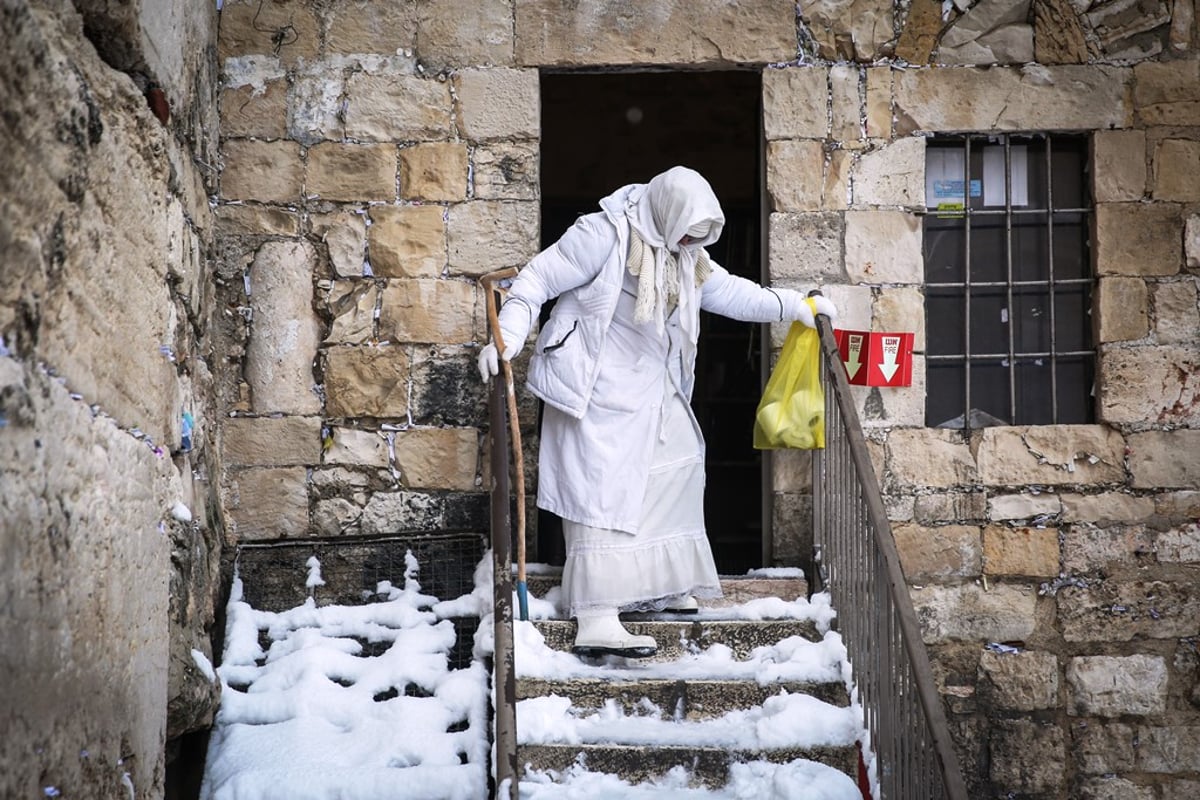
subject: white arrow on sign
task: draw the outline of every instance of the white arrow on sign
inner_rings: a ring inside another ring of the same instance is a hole
[[[902,336],[882,336],[882,362],[879,366],[879,370],[883,374],[886,381],[890,382],[895,373],[900,366],[897,361]]]
[[[864,336],[860,334],[849,334],[848,353],[845,364],[849,379],[853,379],[861,366],[860,356],[862,348]]]

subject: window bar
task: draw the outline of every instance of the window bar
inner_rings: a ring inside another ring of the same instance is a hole
[[[1014,306],[1013,285],[1013,226],[1012,195],[1011,137],[1003,135],[1005,202],[1004,214],[1005,222],[1005,246],[1007,333],[1008,355],[1007,360],[1009,384],[1009,425],[1018,425],[1016,393],[1016,369],[1015,346],[1016,310]]]
[[[963,296],[964,308],[963,376],[964,386],[964,412],[963,429],[970,429],[971,425],[970,413],[971,407],[971,294],[971,225],[970,190],[971,137],[967,135],[964,139],[963,197],[964,231],[963,278],[964,292]]]
[[[1052,160],[1052,137],[1047,134],[1045,150],[1045,170],[1047,177],[1047,254],[1048,276],[1049,330],[1051,409],[1051,424],[1058,424],[1058,372],[1057,368],[1055,272],[1054,255],[1054,206]]]

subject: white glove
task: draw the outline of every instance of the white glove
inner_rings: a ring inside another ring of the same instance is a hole
[[[823,296],[813,296],[812,299],[816,308],[816,314],[827,316],[831,325],[836,322],[838,313],[832,301]],[[811,329],[816,327],[813,311],[806,300],[802,300],[796,309],[795,319]]]
[[[485,383],[500,372],[498,351],[494,341],[485,345],[481,350],[477,358],[477,362],[481,380]],[[509,361],[518,354],[521,348],[520,344],[510,344],[506,336],[504,360]]]

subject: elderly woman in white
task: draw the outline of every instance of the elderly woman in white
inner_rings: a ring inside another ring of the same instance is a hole
[[[733,275],[709,259],[704,247],[718,240],[724,224],[723,211],[707,180],[691,169],[676,166],[645,183],[624,186],[600,202],[601,211],[581,217],[557,242],[533,258],[514,281],[499,317],[507,361],[521,350],[544,302],[559,298],[538,337],[529,367],[528,388],[546,404],[540,440],[538,506],[561,517],[567,546],[562,585],[568,614],[579,622],[573,651],[581,656],[614,655],[645,658],[657,650],[653,637],[630,634],[619,621],[619,611],[695,610],[699,599],[720,597],[721,590],[703,519],[704,441],[690,407],[701,309],[751,323],[796,320],[812,327],[814,316],[800,292],[763,287]],[[484,381],[498,373],[497,348],[489,343],[478,355]],[[837,312],[828,300],[817,297],[817,311],[833,318]]]

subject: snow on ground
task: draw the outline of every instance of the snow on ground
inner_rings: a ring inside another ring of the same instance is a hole
[[[372,602],[354,606],[304,604],[280,613],[256,610],[243,601],[241,580],[236,578],[228,606],[225,648],[217,674],[224,690],[206,764],[201,800],[477,800],[488,796],[490,677],[482,661],[492,650],[490,552],[475,569],[475,591],[446,601],[420,593],[419,565],[410,553],[403,589],[381,582]],[[626,714],[614,702],[595,712],[576,709],[562,697],[533,698],[518,703],[517,733],[521,742],[622,742],[738,748],[853,744],[862,734],[857,708],[839,708],[783,689],[760,708],[730,712],[716,720],[670,722],[647,700],[636,714]],[[762,682],[844,680],[846,652],[837,633],[827,630],[834,615],[825,594],[811,601],[768,598],[698,615],[700,619],[811,619],[824,636],[818,643],[795,637],[755,650],[741,661],[724,645],[714,645],[667,664],[614,659],[587,665],[571,654],[551,650],[531,622],[514,622],[517,675],[544,678],[738,678]],[[589,772],[579,765],[563,773],[529,771],[518,788],[524,800],[673,800],[857,800],[861,796],[850,777],[815,762],[800,760],[782,765],[760,762],[733,765],[728,786],[719,790],[688,787],[689,774],[680,767],[656,782],[632,786],[615,776]],[[456,635],[450,617],[481,616],[470,667],[453,670],[447,660]],[[529,597],[532,619],[558,618],[556,589],[543,598]],[[314,558],[307,561],[309,588],[321,584],[320,563]]]

